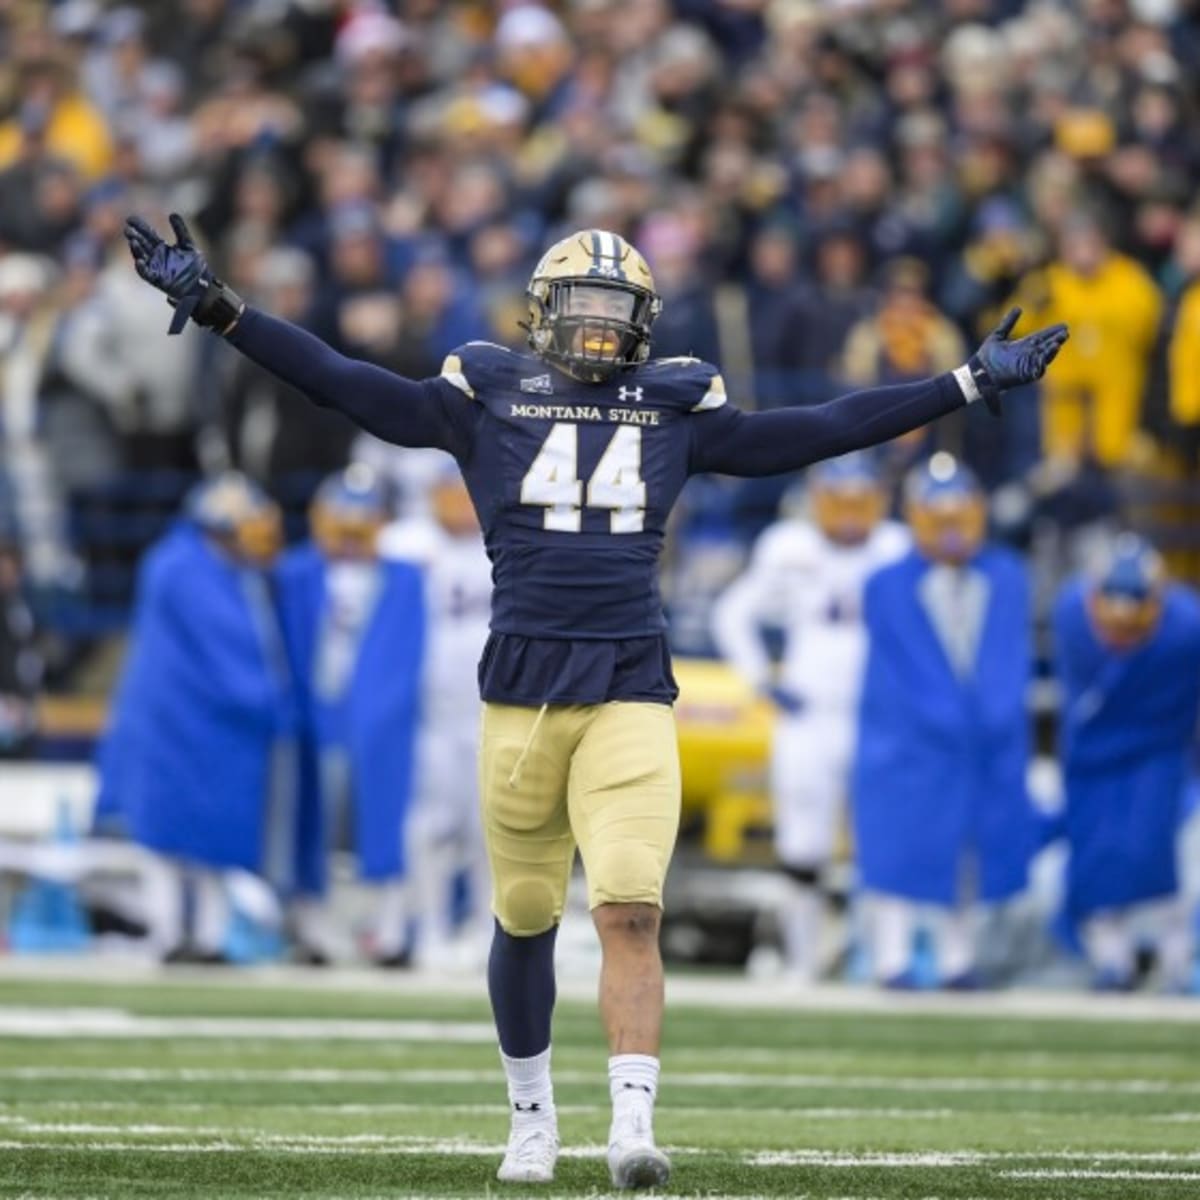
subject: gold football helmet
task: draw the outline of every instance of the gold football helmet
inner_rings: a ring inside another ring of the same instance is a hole
[[[648,359],[651,326],[663,307],[645,258],[620,235],[592,228],[574,233],[549,247],[537,265],[528,284],[529,318],[526,328],[529,344],[536,354],[565,373],[584,382],[601,382]]]

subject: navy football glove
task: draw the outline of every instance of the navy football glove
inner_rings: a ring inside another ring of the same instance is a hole
[[[1009,335],[1021,316],[1021,309],[1017,307],[1010,310],[998,326],[987,337],[968,363],[968,368],[981,396],[994,416],[1000,414],[1000,395],[1005,390],[1039,380],[1069,336],[1068,327],[1060,322],[1015,341],[1008,341]]]
[[[168,245],[150,224],[138,216],[128,217],[124,229],[138,275],[165,294],[175,311],[168,333],[179,334],[190,316],[197,324],[225,332],[234,324],[245,307],[240,297],[214,276],[203,254],[196,248],[183,218],[178,214],[171,214],[169,220],[176,237],[175,245]]]

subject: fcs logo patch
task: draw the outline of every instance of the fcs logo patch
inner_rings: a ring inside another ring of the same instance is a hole
[[[643,399],[643,388],[640,386],[630,388],[623,385],[619,388],[618,395],[619,400],[623,402],[629,402],[640,403]]]
[[[548,373],[538,376],[521,379],[519,386],[521,392],[536,394],[553,394],[552,378]]]

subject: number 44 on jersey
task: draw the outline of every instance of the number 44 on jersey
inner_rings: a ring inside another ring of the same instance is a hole
[[[580,532],[582,506],[610,510],[610,533],[617,534],[642,532],[647,490],[641,476],[641,427],[623,425],[616,429],[587,484],[586,502],[583,496],[583,485],[578,476],[578,424],[561,422],[554,424],[522,481],[521,502],[527,505],[544,507],[544,529],[565,532]]]

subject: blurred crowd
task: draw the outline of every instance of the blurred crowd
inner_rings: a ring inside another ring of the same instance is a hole
[[[575,227],[616,229],[646,253],[665,304],[651,347],[656,356],[694,353],[719,364],[737,403],[748,408],[819,403],[848,388],[917,378],[956,367],[1013,302],[1024,308],[1022,327],[1066,320],[1073,336],[1040,387],[1008,397],[1003,422],[972,407],[884,448],[874,462],[885,497],[935,451],[951,451],[970,472],[995,537],[1029,553],[1036,629],[1047,630],[1058,585],[1098,533],[1133,524],[1153,537],[1180,576],[1200,576],[1200,212],[1193,193],[1200,166],[1200,5],[1193,0],[462,0],[145,0],[0,0],[0,580],[15,680],[4,684],[6,740],[24,752],[39,680],[72,659],[32,648],[33,621],[85,640],[129,626],[141,552],[171,529],[198,479],[236,470],[282,507],[282,537],[298,540],[320,482],[353,461],[371,461],[389,481],[388,506],[426,502],[439,468],[404,464],[334,413],[314,407],[202,330],[165,337],[170,310],[135,274],[119,231],[131,211],[165,229],[168,211],[186,213],[219,274],[252,302],[305,326],[340,350],[415,377],[436,373],[447,351],[473,337],[522,346],[523,288],[542,248]],[[665,587],[677,650],[714,653],[713,604],[742,570],[790,482],[699,479],[688,485],[668,546]],[[401,925],[384,887],[380,919]],[[896,943],[896,909],[879,910]],[[1026,657],[1049,659],[1043,640]]]
[[[937,5],[891,0],[461,0],[183,0],[176,4],[6,0],[0,6],[0,361],[4,379],[3,516],[36,584],[84,591],[95,607],[113,600],[118,626],[132,590],[132,562],[198,473],[238,466],[297,510],[323,475],[351,458],[356,432],[336,414],[318,411],[196,329],[168,340],[163,302],[134,276],[118,231],[131,210],[160,223],[172,208],[192,216],[218,271],[250,300],[304,324],[339,348],[417,377],[435,371],[447,349],[474,337],[521,345],[522,289],[541,246],[573,227],[617,229],[647,253],[666,304],[652,346],[657,355],[697,352],[718,361],[741,405],[813,404],[849,386],[918,377],[956,365],[1014,297],[1032,322],[1068,320],[1074,335],[1039,397],[1013,397],[1002,425],[972,411],[895,448],[897,471],[933,447],[955,451],[977,470],[1017,537],[1039,516],[1066,528],[1105,516],[1126,500],[1111,473],[1133,468],[1169,482],[1171,549],[1190,548],[1186,508],[1200,425],[1200,218],[1194,209],[1200,20],[1191,0],[951,0]],[[727,493],[699,486],[690,495],[697,521],[729,512],[742,539],[767,520],[779,493],[748,487]]]

